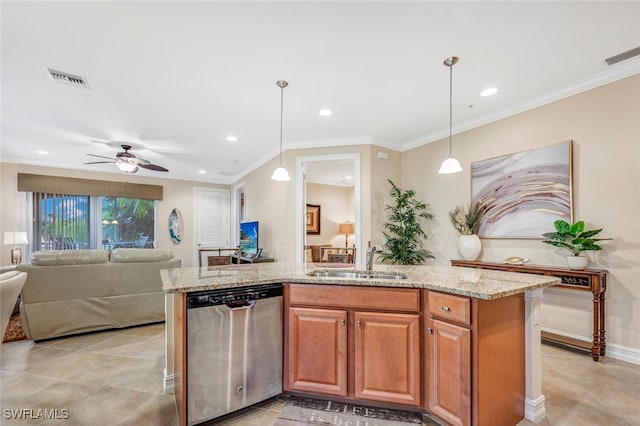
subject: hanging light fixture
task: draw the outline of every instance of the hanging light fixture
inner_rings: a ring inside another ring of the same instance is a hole
[[[458,62],[459,58],[454,56],[445,59],[444,64],[445,66],[449,67],[450,73],[450,107],[449,114],[450,118],[449,123],[449,156],[442,163],[438,173],[443,174],[449,174],[456,173],[462,171],[462,168],[459,162],[452,155],[452,70],[453,66]]]
[[[281,92],[280,131],[280,150],[279,165],[272,174],[271,179],[277,181],[289,181],[290,179],[289,175],[287,171],[282,165],[282,152],[283,114],[283,96],[284,88],[288,86],[288,82],[284,80],[280,80],[275,83],[281,88]]]

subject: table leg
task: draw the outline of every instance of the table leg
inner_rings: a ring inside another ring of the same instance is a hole
[[[600,300],[600,313],[599,311],[600,319],[600,356],[604,356],[606,351],[605,322],[605,292],[603,291],[599,294]]]
[[[592,357],[594,361],[598,361],[600,354],[600,294],[595,291],[598,291],[594,289],[593,298],[593,336],[592,353]]]

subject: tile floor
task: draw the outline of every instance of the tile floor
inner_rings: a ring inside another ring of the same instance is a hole
[[[0,425],[37,425],[44,424],[81,425],[177,425],[177,419],[173,396],[163,394],[164,338],[164,324],[144,326],[57,339],[39,343],[24,341],[2,344],[0,355]],[[597,364],[587,355],[543,344],[543,392],[546,397],[547,417],[539,425],[604,425],[609,426],[640,425],[640,366],[604,357]],[[274,424],[285,403],[285,398],[276,398],[224,418],[220,424],[269,426]],[[69,418],[56,420],[33,419],[25,420],[8,419],[6,409],[32,408],[34,416],[39,408],[58,409],[58,417],[64,417],[63,409],[68,410]],[[531,422],[524,420],[519,426],[532,426]]]

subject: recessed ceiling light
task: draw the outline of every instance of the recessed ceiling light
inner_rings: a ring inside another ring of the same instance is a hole
[[[484,97],[494,95],[496,92],[497,94],[498,89],[493,87],[491,87],[483,90],[480,94],[480,95]]]
[[[204,170],[199,170],[198,173],[201,174],[205,174],[208,173]]]
[[[331,110],[327,108],[324,108],[319,111],[319,115],[324,116],[328,116],[332,115],[332,110]]]
[[[48,152],[43,150],[39,150],[35,152],[38,154],[43,155],[48,155]]]
[[[228,135],[230,136],[227,136],[226,140],[230,142],[237,142],[238,138],[232,135]]]
[[[343,178],[347,180],[351,180],[352,178],[352,176],[348,175],[347,176],[343,176]]]

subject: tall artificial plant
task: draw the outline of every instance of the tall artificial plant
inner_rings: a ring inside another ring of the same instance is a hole
[[[434,258],[433,253],[421,247],[422,239],[426,239],[427,235],[422,228],[422,222],[434,219],[433,215],[428,211],[429,205],[417,199],[414,190],[401,190],[391,179],[387,180],[391,184],[390,194],[394,201],[394,205],[385,205],[388,212],[388,220],[384,225],[384,236],[386,240],[383,251],[378,257],[384,261],[389,261],[396,264],[409,265],[421,264],[427,258]]]

